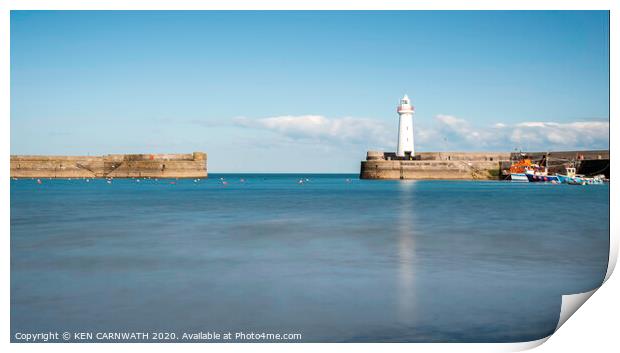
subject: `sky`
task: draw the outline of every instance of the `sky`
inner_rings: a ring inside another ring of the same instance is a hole
[[[414,118],[415,151],[542,151],[609,148],[609,16],[607,11],[254,11],[11,11],[11,154],[98,155],[117,153],[172,153],[207,152],[209,172],[357,172],[367,150],[395,151],[398,123],[396,107],[403,94],[408,94],[416,110]]]

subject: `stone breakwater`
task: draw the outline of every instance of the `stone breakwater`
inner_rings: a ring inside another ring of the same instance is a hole
[[[463,180],[482,179],[494,180],[507,178],[506,169],[510,167],[511,161],[519,158],[519,153],[501,152],[425,152],[417,154],[410,159],[399,158],[392,152],[369,151],[365,161],[361,161],[360,179],[459,179]],[[526,154],[533,160],[538,161],[544,157],[548,158],[551,172],[565,172],[564,168],[568,164],[576,165],[579,173],[588,174],[604,174],[609,178],[609,150],[597,150],[595,151],[532,152]]]
[[[207,178],[207,154],[202,152],[195,152],[188,154],[113,154],[101,156],[54,156],[32,155],[12,155],[10,161],[10,176],[16,178],[129,178],[140,177],[163,178]]]
[[[398,159],[394,153],[388,153],[373,151],[368,151],[366,161],[362,161],[360,179],[498,179],[500,162],[510,160],[510,153],[471,153],[455,152],[451,153],[435,152],[428,152],[416,154],[415,159],[410,160]]]

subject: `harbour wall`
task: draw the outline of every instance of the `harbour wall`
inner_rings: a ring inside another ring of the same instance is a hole
[[[520,158],[521,153],[499,152],[424,152],[405,158],[396,156],[394,152],[369,151],[365,161],[361,162],[360,179],[449,179],[472,180],[494,180],[506,178],[506,169],[510,167],[512,161]],[[557,172],[565,172],[565,166],[571,163],[577,166],[578,173],[589,174],[596,169],[604,169],[598,174],[604,174],[609,178],[609,150],[597,150],[595,151],[530,152],[526,155],[534,161],[538,161],[546,156],[555,163],[550,171]]]
[[[572,166],[576,168],[577,174],[582,174],[587,176],[604,175],[608,179],[610,176],[610,154],[609,150],[582,150],[580,151],[566,151],[544,152],[528,152],[527,157],[533,161],[547,166],[550,174],[556,173],[565,174],[567,166]],[[510,167],[511,161],[520,158],[521,153],[513,152],[510,160],[502,163],[501,167],[502,173]]]
[[[32,155],[12,155],[10,159],[10,176],[16,178],[129,178],[140,177],[163,178],[204,178],[208,177],[207,168],[207,154],[203,152],[195,152],[188,154],[113,154],[101,156],[54,156]]]

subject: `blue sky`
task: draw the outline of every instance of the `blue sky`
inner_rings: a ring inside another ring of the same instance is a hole
[[[485,11],[281,12],[15,11],[11,12],[11,153],[82,155],[207,151],[210,172],[357,172],[367,149],[395,150],[398,118],[395,109],[400,97],[407,92],[416,108],[414,122],[417,151],[461,150],[465,151],[554,150],[581,148],[609,148],[609,19],[607,11]]]

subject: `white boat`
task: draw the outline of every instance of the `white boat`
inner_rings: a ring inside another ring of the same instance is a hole
[[[585,177],[584,175],[580,175],[576,174],[576,169],[573,167],[566,167],[566,174],[562,175],[558,174],[561,182],[574,185],[581,185],[604,184],[605,175],[599,175],[592,177]]]
[[[576,169],[573,167],[566,167],[566,174],[557,174],[558,177],[561,183],[569,184],[574,185],[585,185],[585,181],[579,176],[576,175]]]
[[[529,180],[526,174],[524,173],[512,173],[510,174],[511,178],[511,181],[516,182],[529,182]]]
[[[522,158],[518,161],[513,162],[509,170],[510,174],[511,181],[516,182],[529,182],[529,180],[526,173],[532,169],[533,165],[530,159],[525,158],[525,155],[522,155]]]

